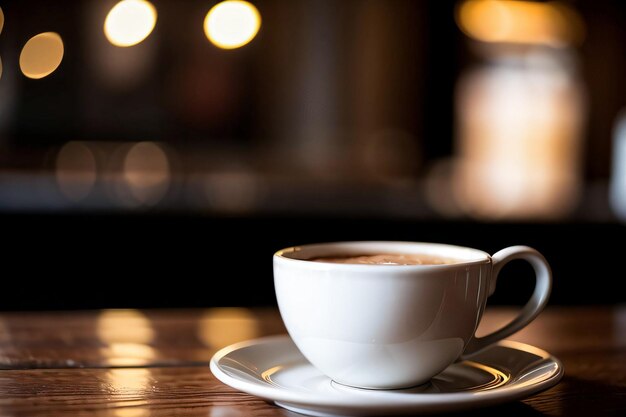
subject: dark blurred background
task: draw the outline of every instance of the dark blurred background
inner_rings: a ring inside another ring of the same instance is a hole
[[[626,2],[603,0],[549,2],[500,0],[299,0],[217,1],[0,0],[0,225],[2,232],[3,295],[0,309],[72,309],[114,307],[181,307],[274,304],[271,255],[282,247],[313,242],[343,240],[402,240],[443,242],[477,247],[492,253],[510,244],[528,244],[544,253],[554,268],[553,304],[623,304],[621,261],[626,245]],[[532,289],[531,270],[525,264],[506,267],[493,303],[522,304]]]

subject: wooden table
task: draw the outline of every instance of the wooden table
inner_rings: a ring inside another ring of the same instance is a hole
[[[213,377],[206,364],[217,349],[240,340],[285,332],[276,309],[215,308],[204,310],[139,311],[135,310],[83,312],[39,313],[7,313],[0,316],[0,416],[45,416],[102,415],[121,417],[168,416],[202,416],[219,417],[297,415],[225,386]],[[626,307],[578,307],[574,308],[549,308],[529,327],[512,338],[543,348],[561,359],[565,367],[565,377],[556,387],[523,401],[462,414],[480,416],[626,416]],[[484,323],[484,330],[495,328],[515,314],[512,309],[497,308],[488,311]]]

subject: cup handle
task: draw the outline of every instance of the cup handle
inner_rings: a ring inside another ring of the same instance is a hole
[[[534,270],[536,279],[535,289],[530,299],[522,309],[519,315],[509,323],[500,329],[480,338],[475,336],[469,342],[461,358],[462,359],[479,351],[494,343],[511,335],[520,330],[534,320],[543,309],[547,303],[551,291],[552,281],[552,276],[550,267],[543,255],[534,249],[526,246],[513,246],[501,250],[492,256],[492,271],[488,296],[494,293],[498,276],[502,268],[509,262],[516,259],[522,259],[530,263]]]

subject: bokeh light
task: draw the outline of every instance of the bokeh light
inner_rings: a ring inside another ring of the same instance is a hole
[[[122,309],[104,310],[99,314],[96,327],[98,336],[105,344],[126,343],[149,344],[153,339],[155,334],[150,321],[141,311],[132,309],[126,310]]]
[[[157,354],[156,350],[150,345],[138,343],[112,343],[107,346],[99,349],[100,354],[105,358],[107,364],[114,367],[121,367],[144,366],[148,365],[156,358]]]
[[[233,49],[241,47],[250,42],[256,35],[260,29],[261,21],[261,17],[257,8],[252,4],[248,2],[239,0],[228,0],[217,4],[208,12],[204,21],[204,30],[207,37],[213,44],[223,49]]]
[[[150,35],[156,24],[157,16],[157,12],[155,8],[150,2],[143,0],[123,0],[116,4],[107,15],[104,25],[104,32],[106,37],[113,45],[121,47],[129,47],[140,43]]]
[[[0,6],[0,32],[1,34],[4,24],[4,16],[2,8]]]
[[[199,339],[207,346],[214,348],[221,348],[233,343],[258,337],[260,332],[259,323],[255,316],[250,310],[243,308],[214,308],[206,311],[199,323],[198,334]]]
[[[45,32],[32,37],[24,46],[21,52],[19,60],[20,69],[26,77],[34,79],[40,79],[46,77],[56,70],[61,63],[64,53],[64,49],[63,42],[59,34],[52,32]]]
[[[491,65],[476,68],[460,77],[456,87],[457,122],[456,126],[458,161],[455,167],[453,188],[456,201],[463,211],[472,216],[485,219],[559,219],[573,211],[578,203],[582,184],[580,159],[586,113],[585,94],[580,80],[567,61],[559,61],[557,56],[542,48],[524,51],[523,65]]]
[[[66,197],[73,201],[78,201],[87,197],[93,188],[96,180],[97,172],[96,158],[92,150],[85,144],[81,142],[67,142],[60,150],[56,158],[56,179],[60,190]]]
[[[156,357],[156,351],[149,345],[156,335],[149,319],[140,311],[131,309],[127,310],[121,309],[117,310],[103,310],[98,317],[96,329],[98,337],[106,346],[100,348],[100,353],[110,366],[144,366]]]
[[[168,190],[171,178],[170,165],[168,157],[163,148],[157,144],[152,142],[139,142],[130,148],[124,159],[123,173],[123,177],[132,195],[139,203],[149,205],[157,203],[165,194]]]
[[[579,15],[572,9],[557,2],[542,3],[538,2],[510,0],[468,0],[461,3],[457,11],[457,22],[462,31],[469,36],[480,41],[487,42],[519,43],[524,44],[545,44],[553,46],[562,46],[572,43],[579,43],[584,36],[584,25]]]

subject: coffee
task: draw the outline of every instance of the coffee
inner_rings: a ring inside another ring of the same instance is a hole
[[[461,262],[456,259],[426,254],[413,254],[391,253],[384,253],[380,254],[344,255],[329,256],[312,258],[311,261],[333,263],[383,265],[438,265],[451,264]]]

